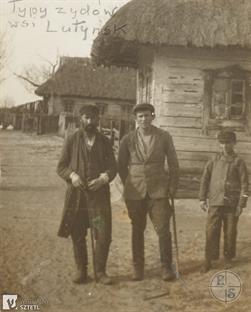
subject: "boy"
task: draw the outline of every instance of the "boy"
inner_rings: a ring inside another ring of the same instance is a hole
[[[246,207],[248,195],[248,172],[244,161],[235,153],[234,148],[236,141],[236,134],[232,131],[223,130],[218,133],[218,138],[222,151],[216,155],[213,159],[208,162],[204,170],[201,180],[199,197],[201,210],[208,211],[206,230],[205,262],[201,271],[206,272],[210,270],[211,266],[211,261],[219,259],[219,248],[221,228],[223,223],[224,239],[224,251],[225,265],[226,269],[231,267],[231,259],[235,257],[236,249],[237,223],[243,208]],[[209,199],[209,209],[207,203],[207,199]]]

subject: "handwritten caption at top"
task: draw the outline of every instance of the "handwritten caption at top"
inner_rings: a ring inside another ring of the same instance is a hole
[[[100,23],[101,20],[107,20],[115,14],[120,7],[117,5],[109,8],[104,6],[100,0],[96,4],[91,1],[91,3],[84,1],[67,1],[67,6],[65,1],[57,1],[47,6],[40,6],[36,5],[36,1],[34,0],[32,5],[30,5],[32,1],[20,0],[9,0],[8,4],[10,8],[10,16],[8,23],[9,28],[14,29],[25,29],[38,28],[42,31],[50,33],[55,33],[59,32],[66,33],[82,33],[82,40],[87,40],[89,36],[94,36],[100,33],[102,26]],[[103,29],[103,33],[107,35],[120,32],[126,33],[126,24],[117,25],[115,23],[112,27]]]

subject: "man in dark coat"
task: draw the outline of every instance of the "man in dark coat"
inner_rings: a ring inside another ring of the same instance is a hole
[[[221,229],[223,224],[224,236],[224,251],[225,265],[226,269],[231,267],[231,259],[235,257],[236,251],[237,223],[243,208],[246,206],[248,197],[248,172],[245,163],[234,151],[234,146],[236,143],[236,136],[233,131],[221,130],[218,135],[218,139],[222,149],[222,153],[219,153],[206,164],[201,180],[199,197],[201,209],[208,212],[206,230],[205,262],[200,272],[207,272],[211,267],[211,261],[219,259],[219,246]],[[210,201],[208,206],[207,199]]]
[[[169,196],[174,196],[175,194],[178,182],[178,162],[171,135],[167,132],[152,125],[154,117],[154,107],[150,104],[146,103],[136,105],[133,109],[138,128],[127,135],[123,138],[120,145],[118,161],[118,168],[119,174],[124,185],[124,196],[129,215],[132,225],[132,247],[134,270],[133,280],[142,280],[144,276],[144,232],[146,225],[146,218],[148,213],[159,238],[160,258],[162,266],[162,279],[166,281],[174,279],[175,276],[172,270],[172,249],[171,236],[169,224],[172,213],[169,203]],[[165,163],[166,159],[168,166],[168,173],[165,169]]]
[[[74,256],[77,268],[76,276],[74,282],[79,283],[83,283],[87,282],[87,251],[86,240],[87,230],[90,224],[95,231],[95,236],[96,244],[94,252],[95,256],[95,265],[98,281],[104,284],[111,284],[111,279],[106,273],[106,266],[111,238],[111,208],[109,182],[113,180],[116,174],[116,162],[111,144],[108,138],[107,138],[96,129],[99,121],[99,112],[97,106],[91,105],[85,105],[80,110],[81,120],[81,126],[79,130],[67,138],[63,148],[61,157],[58,164],[57,172],[67,183],[67,188],[63,215],[59,230],[58,235],[62,237],[67,237],[71,235],[73,246]]]

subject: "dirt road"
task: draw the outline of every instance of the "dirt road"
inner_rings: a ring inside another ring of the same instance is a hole
[[[113,220],[113,239],[108,264],[108,272],[114,279],[114,285],[107,287],[92,282],[86,285],[74,285],[71,280],[74,269],[71,240],[59,238],[56,235],[61,215],[64,196],[64,182],[57,177],[55,170],[63,141],[55,136],[39,136],[10,131],[0,131],[0,150],[1,160],[0,191],[0,293],[18,294],[25,299],[39,300],[41,311],[50,311],[133,312],[143,311],[148,312],[181,311],[186,312],[251,311],[251,206],[243,214],[239,223],[238,254],[233,270],[241,277],[243,288],[239,301],[226,306],[213,299],[209,293],[208,287],[212,275],[223,268],[222,261],[216,264],[217,268],[206,274],[202,275],[198,272],[203,260],[204,243],[205,214],[199,210],[197,200],[176,200],[180,255],[181,280],[170,283],[161,282],[157,238],[149,221],[146,233],[146,279],[141,282],[130,282],[131,272],[130,225],[123,202],[120,198],[120,194],[116,185],[112,184]],[[89,272],[93,276],[90,257]]]

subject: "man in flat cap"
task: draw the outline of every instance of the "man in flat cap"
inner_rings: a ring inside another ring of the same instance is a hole
[[[118,161],[118,169],[120,177],[124,186],[124,196],[132,226],[132,250],[134,270],[133,280],[138,281],[143,279],[144,275],[144,233],[146,226],[147,214],[149,215],[159,238],[160,257],[162,268],[162,279],[166,281],[174,279],[175,275],[172,269],[172,248],[171,235],[169,225],[172,212],[169,203],[169,196],[174,196],[177,188],[178,180],[178,163],[176,154],[171,135],[167,132],[152,125],[154,118],[154,108],[151,104],[146,103],[136,105],[133,110],[137,126],[136,130],[129,133],[122,140],[120,145]],[[167,159],[168,171],[165,168],[165,162]]]
[[[248,195],[248,172],[244,161],[234,152],[234,146],[236,143],[236,136],[234,132],[230,130],[223,130],[218,133],[218,138],[222,151],[214,157],[206,164],[201,180],[199,197],[201,210],[208,211],[206,230],[205,262],[201,270],[204,273],[210,270],[212,260],[217,260],[219,257],[219,249],[221,228],[223,223],[224,239],[224,247],[225,269],[230,268],[232,264],[231,259],[235,257],[236,251],[237,223],[243,208],[246,207]]]
[[[111,279],[106,273],[106,266],[111,238],[111,210],[109,182],[113,180],[116,174],[116,163],[112,147],[108,138],[107,138],[97,130],[99,119],[99,111],[97,106],[91,105],[84,105],[80,111],[80,121],[81,127],[72,135],[68,137],[64,145],[60,159],[57,168],[57,174],[67,182],[67,187],[63,215],[59,230],[58,235],[62,237],[67,237],[70,235],[72,239],[74,255],[77,269],[76,275],[73,281],[76,283],[85,283],[88,281],[87,272],[87,266],[88,262],[86,240],[87,230],[90,224],[94,230],[95,234],[96,245],[93,254],[95,255],[94,264],[96,275],[99,282],[106,285],[111,284]]]

